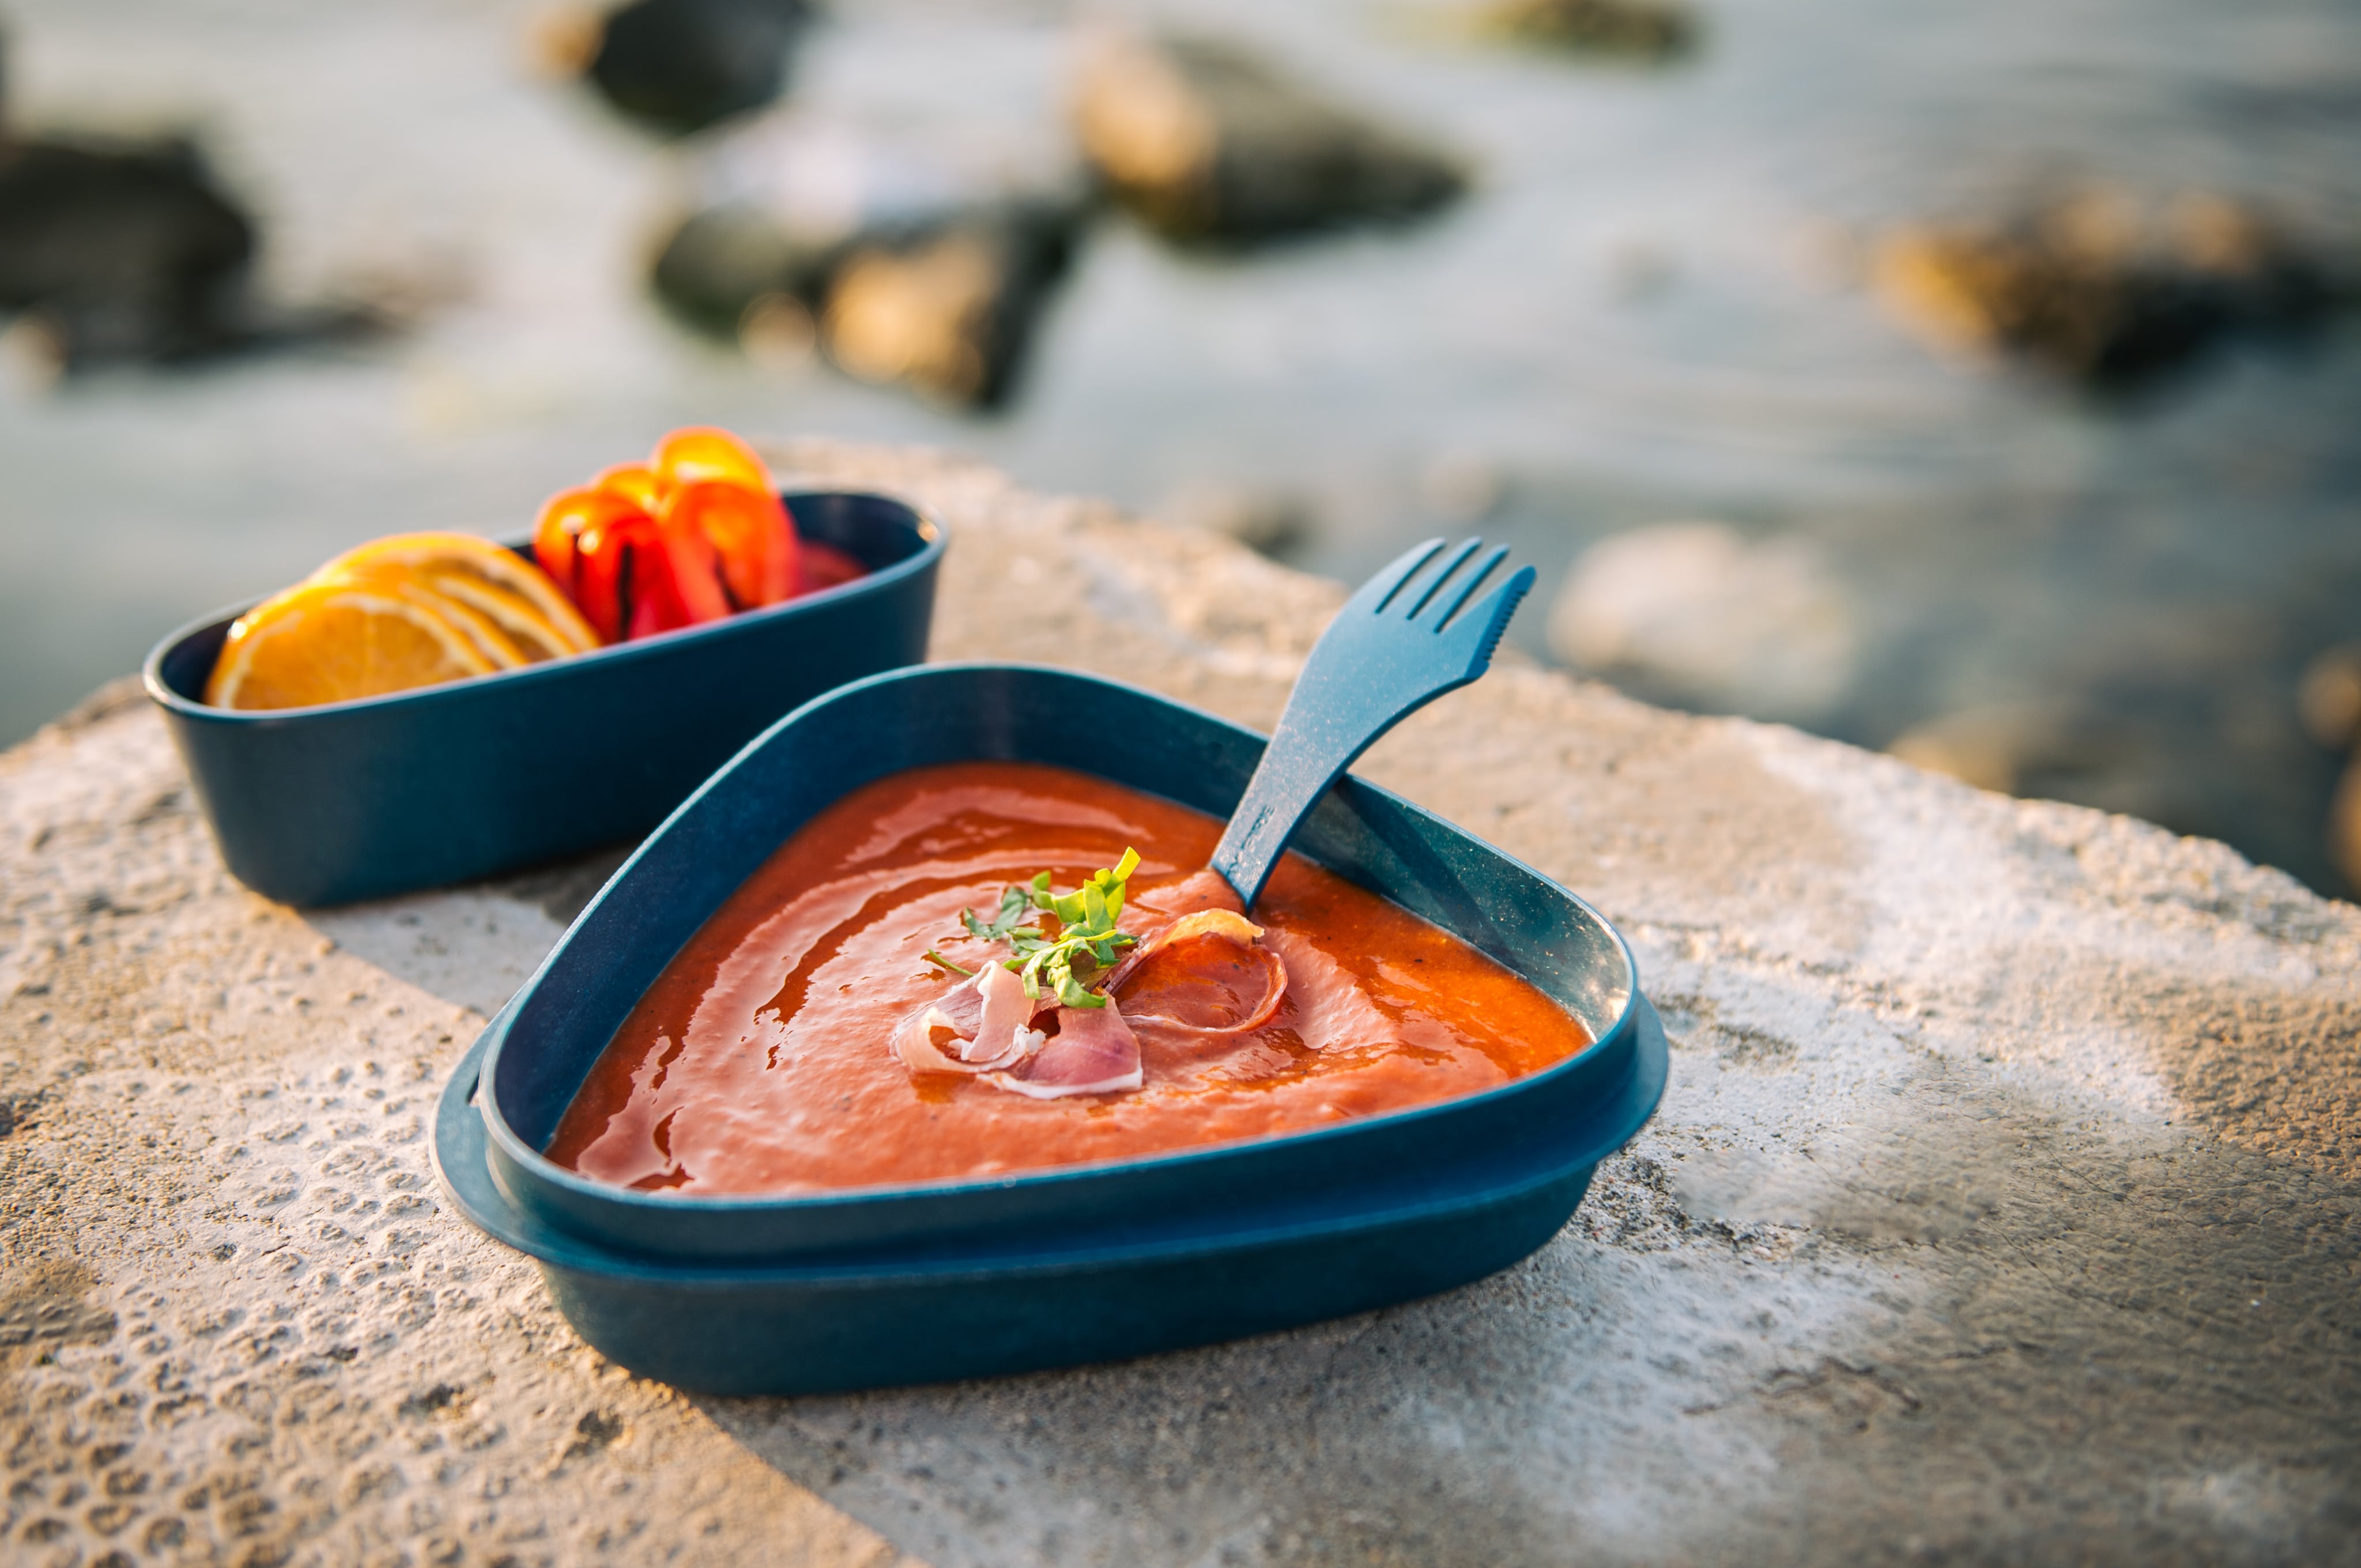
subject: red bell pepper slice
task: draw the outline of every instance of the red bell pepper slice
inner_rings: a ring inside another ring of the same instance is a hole
[[[535,558],[573,600],[604,641],[617,641],[720,619],[731,609],[720,583],[720,562],[712,543],[695,527],[664,526],[624,494],[602,488],[564,492],[545,505],[535,535]]]
[[[661,514],[665,530],[696,534],[717,553],[721,585],[726,588],[730,609],[741,609],[776,603],[791,596],[796,585],[797,541],[786,510],[776,496],[729,479],[694,480],[674,488]]]
[[[735,435],[715,427],[687,427],[671,432],[659,443],[649,466],[665,485],[674,487],[710,478],[731,480],[765,494],[773,492],[770,477],[761,459]]]

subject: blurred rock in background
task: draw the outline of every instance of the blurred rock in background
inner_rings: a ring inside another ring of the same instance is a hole
[[[1480,35],[1523,46],[1653,62],[1667,60],[1689,51],[1697,43],[1699,30],[1695,16],[1684,7],[1658,0],[1493,0],[1469,13],[1467,22]]]
[[[2357,296],[2349,266],[2277,226],[2254,208],[2216,195],[2187,195],[2159,206],[2118,192],[2097,191],[2048,205],[2012,222],[1992,226],[1910,226],[1893,231],[1878,247],[1872,272],[1877,294],[1904,322],[1940,348],[2015,354],[2096,389],[2130,389],[2180,369],[2235,334],[2280,336],[2317,326]]]
[[[1579,555],[1549,610],[1550,649],[1571,666],[1652,700],[1709,712],[1739,713],[1806,726],[1828,722],[1856,683],[1863,632],[1851,596],[1818,549],[1800,538],[1750,540],[1724,523],[1699,521],[1653,525],[1610,536]]]
[[[776,312],[781,301],[796,301],[807,313],[824,289],[829,274],[845,242],[842,236],[814,236],[793,229],[775,214],[748,203],[731,203],[695,212],[674,227],[659,247],[651,267],[651,284],[658,298],[687,323],[717,334],[738,335],[747,323]]]
[[[2333,647],[2310,660],[2299,684],[2298,708],[2306,731],[2321,747],[2338,753],[2361,745],[2361,642]]]
[[[0,356],[16,383],[38,389],[71,373],[121,364],[179,364],[238,351],[373,336],[397,326],[451,291],[449,281],[401,277],[391,271],[349,280],[335,298],[293,305],[267,300],[252,286],[262,236],[257,216],[219,181],[195,138],[186,136],[47,135],[24,133],[5,119],[5,39],[0,37],[0,312],[18,313],[0,336]]]
[[[196,145],[185,139],[112,145],[17,138],[0,131],[0,307],[27,313],[11,330],[13,350],[36,365],[45,358],[55,374],[113,361],[166,361],[190,358],[242,344],[252,331],[247,281],[258,243],[254,221],[214,181]]]
[[[2328,832],[2328,847],[2333,861],[2351,890],[2361,893],[2361,752],[2357,752],[2344,769],[2332,806]]]
[[[1171,240],[1246,245],[1353,224],[1407,220],[1445,205],[1465,190],[1468,174],[1455,155],[1338,104],[1297,83],[1242,45],[1199,37],[1146,37],[1104,30],[1087,39],[1073,93],[1072,119],[1082,150],[1115,195],[1147,225]]]
[[[960,149],[892,144],[845,126],[788,115],[752,126],[713,148],[702,176],[711,203],[680,222],[662,243],[650,271],[656,295],[689,323],[735,338],[759,362],[786,364],[816,348],[844,372],[869,382],[904,385],[935,401],[967,410],[996,407],[1012,393],[1038,320],[1065,275],[1087,211],[1087,189],[1075,164],[1024,149]]]
[[[533,47],[545,70],[586,79],[620,114],[660,134],[693,133],[774,102],[786,88],[796,46],[813,17],[806,0],[637,0],[606,13],[573,8],[547,13],[535,25]]]
[[[2299,711],[2307,734],[2325,750],[2345,754],[2347,759],[2331,806],[2326,836],[2329,857],[2352,888],[2361,892],[2361,641],[2331,648],[2309,662],[2298,690]]]
[[[1010,396],[1039,314],[1068,268],[1078,225],[1073,208],[1011,204],[927,223],[907,233],[880,232],[862,236],[849,246],[829,277],[819,317],[819,344],[836,366],[863,381],[904,384],[940,402],[973,409],[994,408]]]

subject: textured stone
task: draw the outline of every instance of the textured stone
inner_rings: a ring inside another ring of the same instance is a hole
[[[1170,239],[1236,247],[1356,224],[1407,221],[1433,212],[1459,196],[1469,179],[1455,155],[1311,92],[1246,47],[1221,39],[1177,36],[1151,38],[1105,31],[1088,40],[1074,86],[1072,115],[1077,139],[1112,193],[1148,225]]]
[[[1121,1365],[980,1384],[797,1401],[687,1399],[606,1366],[555,1318],[530,1266],[472,1234],[434,1190],[423,1142],[434,1088],[612,861],[367,907],[298,914],[245,894],[220,869],[154,717],[118,691],[0,759],[0,1332],[11,1562],[752,1562],[996,1563],[2361,1562],[2361,915],[2210,844],[2072,806],[2014,802],[1791,730],[1665,714],[1549,673],[1510,664],[1390,736],[1363,769],[1582,890],[1629,933],[1674,1036],[1674,1078],[1659,1118],[1602,1176],[1567,1231],[1524,1265],[1449,1296],[1294,1332]],[[1212,538],[1146,528],[1097,505],[1030,497],[981,468],[926,455],[803,445],[781,453],[789,468],[917,493],[953,524],[937,653],[1078,662],[1266,725],[1338,590]]]
[[[2188,195],[2155,210],[2119,192],[2090,191],[1996,227],[1906,226],[1883,237],[1872,268],[1873,287],[1894,313],[1938,347],[1977,354],[2002,349],[2100,389],[2131,391],[2184,368],[2232,338],[2290,338],[2321,329],[2354,300],[2349,261],[2322,243],[2286,233],[2256,210],[2219,195]]]

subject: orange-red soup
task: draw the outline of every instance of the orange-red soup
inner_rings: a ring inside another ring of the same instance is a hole
[[[1134,1156],[1330,1125],[1483,1090],[1549,1067],[1592,1043],[1584,1026],[1532,985],[1447,933],[1293,854],[1284,860],[1252,913],[1289,973],[1284,1001],[1268,1025],[1248,1034],[1175,1040],[1143,1029],[1141,1089],[1042,1101],[949,1073],[914,1074],[888,1045],[897,1023],[958,981],[921,956],[930,948],[972,970],[1005,948],[974,940],[960,926],[962,906],[989,920],[1004,886],[1046,870],[1063,892],[1135,847],[1144,859],[1130,881],[1123,928],[1145,933],[1180,912],[1235,899],[1206,867],[1221,824],[1185,807],[1075,772],[1028,763],[970,762],[910,770],[861,788],[814,817],[733,894],[644,994],[588,1077],[546,1151],[557,1163],[615,1184],[699,1193],[785,1193],[982,1176]],[[1154,980],[1147,967],[1116,997]]]

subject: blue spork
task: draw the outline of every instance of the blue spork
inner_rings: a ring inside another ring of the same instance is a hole
[[[1400,720],[1433,699],[1476,680],[1487,670],[1506,626],[1535,579],[1532,566],[1520,567],[1470,609],[1468,601],[1507,557],[1506,547],[1496,547],[1465,571],[1483,542],[1471,538],[1444,554],[1445,542],[1436,538],[1406,552],[1353,595],[1318,641],[1301,673],[1268,746],[1211,860],[1250,910],[1297,826],[1355,759]]]

